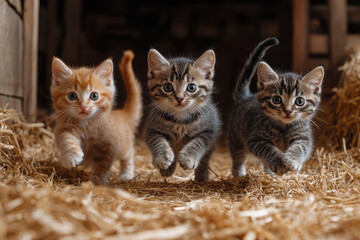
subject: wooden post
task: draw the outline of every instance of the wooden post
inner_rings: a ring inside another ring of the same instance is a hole
[[[305,64],[308,57],[308,43],[309,35],[308,30],[309,8],[309,0],[293,0],[293,26],[294,24],[293,31],[293,71],[300,73],[304,71]]]
[[[329,23],[330,30],[329,28],[330,37],[329,39],[330,43],[331,65],[331,77],[332,77],[331,81],[325,82],[326,86],[332,87],[336,86],[339,78],[340,74],[337,69],[340,66],[344,63],[345,55],[345,51],[344,49],[346,45],[347,29],[347,0],[329,0]]]
[[[23,107],[25,116],[27,120],[31,122],[36,121],[37,113],[37,77],[38,55],[38,32],[39,10],[39,0],[25,0],[24,3],[23,19],[24,25],[24,98]]]

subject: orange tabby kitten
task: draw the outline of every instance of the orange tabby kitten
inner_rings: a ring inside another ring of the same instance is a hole
[[[92,181],[97,184],[106,182],[114,159],[120,160],[121,166],[121,171],[118,178],[124,180],[132,179],[134,175],[134,150],[135,132],[142,114],[142,107],[141,88],[132,69],[132,61],[134,54],[129,50],[124,52],[123,59],[119,65],[128,95],[123,109],[112,110],[115,94],[115,89],[113,77],[113,63],[111,59],[106,60],[95,68],[71,68],[67,66],[59,59],[54,57],[52,64],[52,82],[51,91],[54,108],[56,112],[56,126],[55,130],[56,144],[60,152],[61,162],[64,167],[70,168],[82,163],[86,166],[92,166]]]

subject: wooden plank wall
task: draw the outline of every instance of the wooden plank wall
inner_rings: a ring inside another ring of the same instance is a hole
[[[23,83],[23,34],[22,13],[20,0],[16,1],[12,1],[0,0],[0,41],[1,45],[0,50],[0,107],[6,106],[17,109],[18,111],[22,111],[22,99],[24,90]]]
[[[39,8],[39,0],[23,0],[24,9],[22,9],[22,0],[0,0],[0,65],[0,107],[14,108],[20,111],[24,112],[25,116],[28,121],[36,121],[37,93],[37,66],[38,44],[38,30]]]

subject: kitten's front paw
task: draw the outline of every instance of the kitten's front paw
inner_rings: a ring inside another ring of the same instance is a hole
[[[156,168],[165,170],[168,169],[173,162],[174,160],[174,154],[172,150],[167,150],[163,155],[155,156],[154,157],[152,162],[153,164]]]
[[[281,163],[282,164],[274,164],[270,166],[269,165],[270,170],[278,175],[282,175],[288,172],[289,170],[289,168],[285,166],[285,165]]]
[[[176,165],[176,161],[173,161],[171,165],[166,169],[159,169],[159,171],[162,177],[168,177],[172,176],[175,171]]]
[[[186,170],[189,169],[196,169],[198,167],[199,161],[193,154],[188,153],[180,151],[178,157],[178,161],[181,167]]]
[[[288,166],[287,166],[283,163],[282,159],[278,159],[276,160],[271,162],[268,166],[269,168],[272,172],[277,174],[278,175],[282,175],[286,173],[290,170]]]
[[[270,166],[264,165],[264,171],[272,177],[274,177],[274,175],[275,175],[273,171],[270,171],[272,170],[268,167]]]
[[[246,168],[245,164],[241,164],[238,168],[233,168],[232,171],[233,177],[241,177],[246,176]]]
[[[285,165],[290,169],[288,170],[294,171],[298,171],[302,169],[303,162],[305,162],[305,160],[303,159],[299,159],[295,157],[289,153],[285,153],[283,157],[283,161],[284,165]]]
[[[300,171],[302,168],[302,164],[296,161],[292,160],[285,160],[284,163],[290,170],[295,171]]]
[[[77,152],[75,153],[68,153],[64,154],[62,158],[60,164],[65,168],[70,168],[75,167],[80,164],[83,160],[83,158],[84,154],[81,152]]]
[[[118,178],[118,180],[126,181],[131,180],[134,178],[134,172],[128,171],[130,172],[122,172],[119,174],[117,178]]]

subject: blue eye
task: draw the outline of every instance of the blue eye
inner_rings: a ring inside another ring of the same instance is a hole
[[[99,98],[99,94],[96,92],[92,92],[90,95],[90,99],[94,101],[95,101]]]
[[[305,103],[305,99],[302,97],[298,97],[297,99],[296,97],[295,104],[299,106],[303,106]]]
[[[191,92],[195,92],[196,90],[197,89],[195,84],[189,84],[187,87],[187,91]]]
[[[163,85],[163,89],[165,92],[169,92],[173,91],[173,87],[172,84],[168,83],[166,83]]]
[[[75,101],[77,98],[77,94],[74,92],[70,92],[70,94],[69,92],[67,96],[68,100],[73,101]]]
[[[280,96],[275,96],[272,98],[272,102],[277,105],[282,103],[282,100]]]

